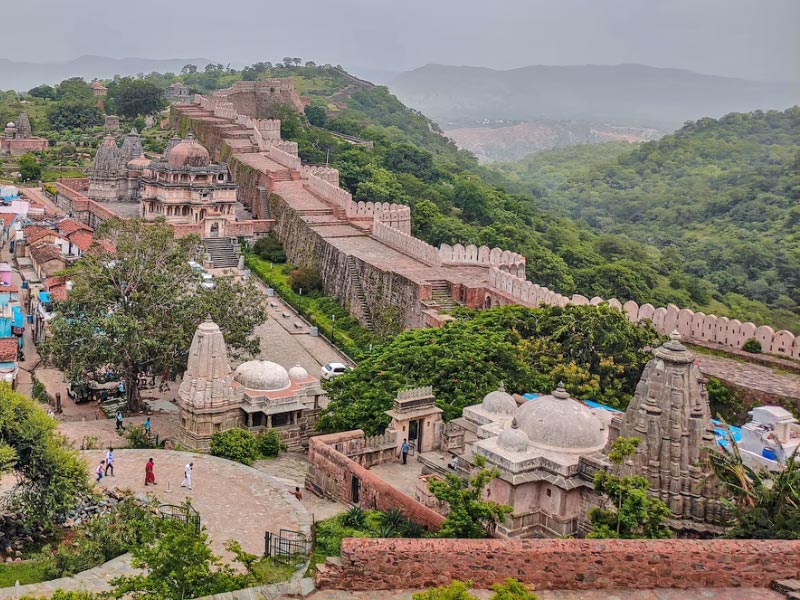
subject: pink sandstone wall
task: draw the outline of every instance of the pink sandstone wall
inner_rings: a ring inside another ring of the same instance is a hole
[[[403,539],[345,539],[342,544],[341,565],[325,565],[319,569],[316,579],[317,588],[324,589],[373,590],[425,587],[448,584],[452,579],[472,580],[476,588],[486,588],[508,577],[516,578],[539,589],[601,589],[620,588],[635,589],[709,587],[767,587],[773,580],[800,577],[800,541],[768,540],[566,540],[548,539],[508,540]]]
[[[344,455],[337,447],[343,450],[350,444],[364,437],[364,432],[359,430],[310,438],[308,459],[311,466],[306,481],[306,487],[319,494],[347,504],[352,502],[351,493],[352,478],[357,477],[360,481],[360,494],[359,505],[363,508],[383,510],[398,509],[408,518],[431,530],[438,530],[444,520],[442,516],[401,492],[364,467]]]

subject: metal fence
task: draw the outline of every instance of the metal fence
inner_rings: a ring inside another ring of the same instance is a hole
[[[307,558],[311,551],[311,545],[306,535],[300,532],[284,529],[280,529],[279,534],[275,534],[269,531],[265,531],[265,546],[264,555],[282,563],[291,564],[303,561]]]
[[[201,529],[201,520],[198,511],[191,506],[187,505],[177,506],[179,505],[164,504],[159,506],[159,514],[162,519],[174,519],[185,523],[192,524],[198,533]]]

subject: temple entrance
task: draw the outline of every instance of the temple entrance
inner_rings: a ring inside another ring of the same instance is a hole
[[[218,237],[220,228],[219,223],[212,223],[210,227],[210,237]]]
[[[419,419],[409,421],[409,438],[408,436],[409,445],[418,450],[422,448],[423,421]]]
[[[357,505],[360,501],[360,493],[361,483],[359,478],[354,475],[351,475],[351,490],[350,499],[351,503]]]

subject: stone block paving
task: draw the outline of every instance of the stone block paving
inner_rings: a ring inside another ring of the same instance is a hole
[[[784,596],[774,591],[762,588],[706,588],[681,590],[671,589],[636,590],[608,590],[586,591],[578,590],[556,591],[535,591],[541,600],[782,600]],[[355,592],[324,590],[315,592],[309,596],[307,600],[412,600],[413,594],[423,590],[403,590],[363,592]],[[481,600],[488,600],[493,592],[485,590],[471,590],[472,594]]]
[[[722,379],[744,388],[748,388],[769,394],[773,394],[800,401],[800,374],[778,371],[766,366],[710,355],[697,353],[697,363],[700,369],[704,374]]]
[[[77,421],[61,421],[58,430],[77,448],[81,449],[85,448],[88,442],[92,442],[91,449],[123,448],[129,444],[124,436],[117,433],[114,419],[101,418],[96,420],[93,412],[87,420]],[[177,416],[159,413],[151,416],[151,433],[158,435],[160,439],[175,440],[177,436],[179,425]],[[124,418],[124,426],[138,425],[142,426],[146,418],[145,416],[138,416]]]

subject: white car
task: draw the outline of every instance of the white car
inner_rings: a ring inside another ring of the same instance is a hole
[[[323,366],[321,370],[321,377],[325,380],[329,380],[335,377],[344,373],[348,370],[347,366],[343,364],[338,362],[330,363]]]

